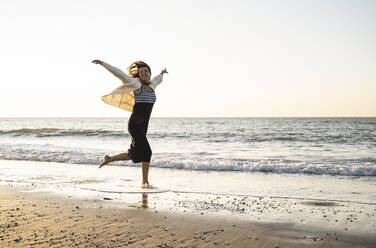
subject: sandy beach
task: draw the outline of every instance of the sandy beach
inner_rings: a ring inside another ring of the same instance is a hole
[[[330,212],[336,209],[339,213],[342,206],[334,204],[332,206],[318,203],[311,203],[309,207],[317,219],[316,225],[307,225],[299,230],[293,228],[293,223],[270,222],[265,223],[261,220],[257,223],[243,220],[239,218],[213,216],[204,211],[197,215],[186,210],[181,213],[162,211],[158,211],[149,206],[147,194],[143,194],[138,203],[124,207],[113,203],[111,198],[78,200],[70,197],[66,198],[40,193],[27,193],[21,192],[12,186],[1,186],[0,197],[0,210],[1,220],[0,247],[166,247],[306,247],[375,247],[375,239],[370,233],[360,237],[353,227],[361,228],[361,225],[350,225],[350,230],[346,228],[343,232],[325,232],[329,222],[339,220],[343,222],[344,215],[339,214],[335,218]],[[302,212],[300,218],[305,215],[306,219],[312,218],[304,207],[289,208],[290,200],[279,199],[275,201],[286,211]],[[269,211],[280,206],[262,203],[262,199],[254,199],[254,203],[259,212]],[[364,213],[370,218],[375,219],[376,208],[373,212],[366,208]],[[358,215],[347,222],[357,222],[356,218],[363,217],[361,209]],[[326,216],[328,220],[319,217],[317,211]],[[343,209],[347,211],[358,206],[348,206]],[[212,206],[217,205],[211,200]],[[273,212],[271,216],[278,217]]]
[[[373,177],[344,177],[260,173],[215,172],[152,168],[152,184],[150,189],[141,189],[139,180],[140,168],[123,166],[106,166],[100,169],[93,165],[22,161],[0,160],[0,247],[275,247],[376,247],[376,205],[374,201],[375,183]]]

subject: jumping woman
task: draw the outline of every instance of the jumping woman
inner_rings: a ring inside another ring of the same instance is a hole
[[[115,161],[130,160],[134,163],[142,162],[142,187],[146,188],[149,187],[149,183],[148,176],[152,151],[146,136],[150,117],[153,106],[156,100],[155,89],[162,81],[164,73],[168,73],[165,67],[160,74],[156,76],[151,80],[151,70],[149,66],[142,61],[137,61],[131,64],[128,70],[128,75],[121,70],[101,60],[93,60],[92,63],[101,65],[124,83],[124,84],[117,88],[109,94],[102,97],[102,100],[106,103],[128,111],[132,112],[128,122],[128,131],[131,137],[131,143],[130,147],[126,153],[122,153],[113,156],[105,155],[103,161],[98,168],[100,168],[109,163]]]

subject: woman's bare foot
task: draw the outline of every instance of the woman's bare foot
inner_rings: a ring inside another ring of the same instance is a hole
[[[100,164],[99,168],[100,168],[109,163],[110,161],[111,163],[110,158],[110,156],[106,155],[104,157],[104,161]]]
[[[146,188],[150,188],[150,185],[147,181],[146,183],[142,183],[141,188],[148,189]]]

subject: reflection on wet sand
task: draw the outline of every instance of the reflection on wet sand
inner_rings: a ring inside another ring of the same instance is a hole
[[[149,208],[148,207],[148,194],[146,193],[142,193],[141,206],[143,209]]]

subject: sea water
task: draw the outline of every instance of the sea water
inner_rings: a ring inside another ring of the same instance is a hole
[[[27,186],[29,190],[56,192],[60,191],[66,194],[102,197],[109,194],[121,201],[129,199],[129,194],[146,192],[151,193],[169,192],[261,196],[348,201],[376,204],[376,118],[152,118],[149,125],[148,138],[153,151],[150,175],[151,181],[155,188],[144,191],[140,190],[141,173],[139,165],[126,161],[112,163],[99,170],[97,167],[105,154],[113,155],[119,153],[126,152],[129,147],[131,139],[127,132],[127,118],[2,118],[0,122],[0,183]]]
[[[148,137],[153,153],[151,167],[185,170],[257,172],[357,176],[376,176],[376,118],[152,118],[149,125]],[[11,160],[46,161],[73,164],[99,164],[105,154],[112,155],[128,151],[131,139],[127,131],[127,118],[1,118],[0,122],[0,159]],[[128,162],[119,162],[115,165],[126,166],[138,166]]]

